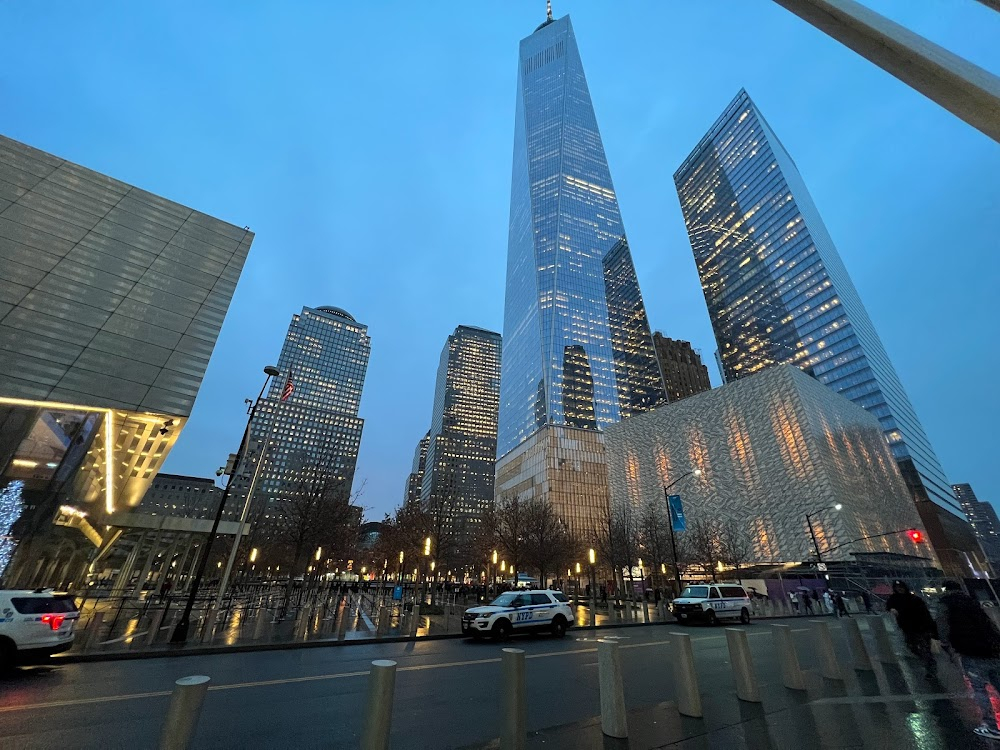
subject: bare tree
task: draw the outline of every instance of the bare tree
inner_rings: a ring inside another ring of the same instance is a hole
[[[497,500],[483,515],[483,533],[486,538],[492,538],[496,546],[509,560],[514,582],[517,585],[517,576],[524,562],[528,545],[526,532],[529,515],[529,501],[522,500],[518,495],[507,495]]]
[[[754,558],[754,543],[750,535],[740,526],[731,523],[723,526],[719,534],[720,556],[723,562],[735,567],[736,579],[740,578],[740,568]]]
[[[546,587],[547,574],[568,565],[578,554],[580,546],[569,530],[566,524],[549,503],[540,499],[533,499],[525,504],[524,513],[525,517],[524,528],[525,545],[524,552],[524,562],[538,571],[540,586]]]
[[[711,576],[714,582],[716,578],[716,564],[722,558],[720,539],[721,526],[717,521],[708,519],[697,519],[690,523],[687,530],[679,540],[679,546],[683,551],[685,561],[700,567],[705,574]]]
[[[656,571],[658,566],[672,560],[672,549],[670,537],[668,513],[662,502],[657,499],[648,502],[640,509],[638,522],[639,530],[639,540],[642,553],[651,563],[651,570]]]
[[[634,581],[632,577],[632,569],[639,558],[640,547],[639,543],[640,525],[639,518],[635,506],[626,500],[612,500],[590,540],[594,546],[602,563],[606,562],[612,569],[616,588],[620,582],[624,586],[623,571],[627,570],[631,585],[630,598],[634,597]]]

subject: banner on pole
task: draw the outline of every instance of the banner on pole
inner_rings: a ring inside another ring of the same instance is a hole
[[[686,521],[680,495],[669,495],[668,499],[672,529],[676,532],[682,531],[686,531]]]

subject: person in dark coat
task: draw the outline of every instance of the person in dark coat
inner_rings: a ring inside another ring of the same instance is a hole
[[[834,602],[837,609],[837,613],[838,617],[844,616],[851,617],[850,613],[848,612],[842,592],[834,592]]]
[[[866,591],[863,590],[861,593],[862,600],[866,610],[866,614],[872,614],[872,600],[870,594]]]
[[[909,650],[920,659],[924,666],[927,679],[936,677],[936,662],[931,650],[931,640],[938,637],[936,624],[926,604],[921,597],[911,592],[907,584],[899,579],[893,582],[893,593],[886,602],[886,609],[894,614],[899,629],[903,632],[906,644]]]
[[[1000,692],[1000,631],[975,599],[963,592],[957,582],[947,580],[944,584],[945,593],[939,601],[937,628],[943,648],[950,653],[957,654],[972,688],[974,697],[982,715],[980,726],[973,731],[979,736],[1000,741],[1000,731],[987,688],[989,684]]]

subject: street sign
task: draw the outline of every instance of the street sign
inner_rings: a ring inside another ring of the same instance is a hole
[[[402,601],[402,585],[396,585],[393,590],[393,597],[392,597],[394,601]]]
[[[670,512],[670,519],[673,531],[677,532],[682,531],[686,531],[686,520],[680,495],[669,495],[668,500]]]
[[[821,562],[817,563],[817,568],[818,572],[827,572],[828,568],[827,564],[825,563]]]

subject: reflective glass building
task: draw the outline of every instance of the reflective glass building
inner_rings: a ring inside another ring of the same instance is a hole
[[[310,491],[321,482],[330,489],[350,487],[353,481],[364,422],[358,414],[370,351],[370,341],[366,327],[341,308],[325,306],[305,309],[293,317],[277,363],[281,376],[273,379],[254,421],[249,458],[243,482],[251,476],[259,456],[264,455],[255,490],[255,533],[273,528],[282,516],[282,504]],[[283,399],[291,382],[291,393]]]
[[[878,417],[942,564],[953,574],[972,572],[962,550],[974,549],[971,535],[936,456],[795,164],[746,92],[741,91],[676,172],[674,177],[719,349],[725,380],[729,383],[778,363],[793,364]]]
[[[434,556],[453,564],[467,550],[475,535],[484,511],[493,501],[499,395],[500,386],[501,334],[474,327],[460,325],[448,339],[440,358],[421,494],[423,507],[433,516],[437,548]]]
[[[421,497],[424,473],[430,436],[429,431],[419,441],[415,451],[410,473],[407,478],[405,487],[404,500],[405,505],[420,501]]]

